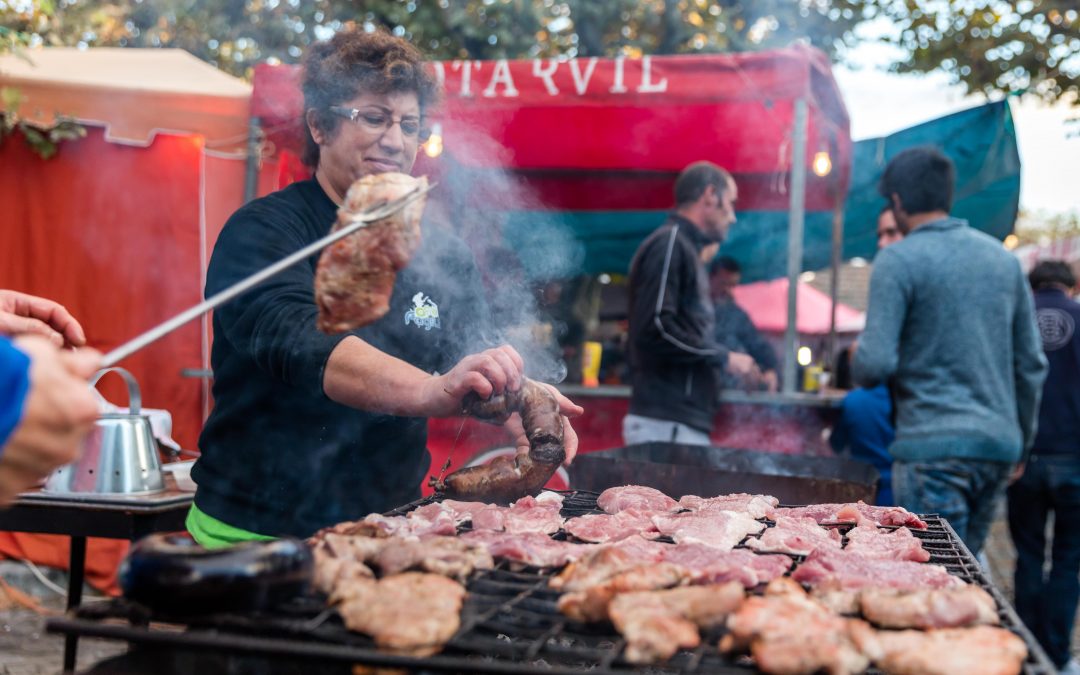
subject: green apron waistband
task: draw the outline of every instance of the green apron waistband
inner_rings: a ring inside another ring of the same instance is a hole
[[[210,549],[224,548],[239,543],[249,541],[267,541],[276,539],[276,537],[260,534],[232,526],[201,511],[196,505],[192,504],[185,521],[186,528],[198,544]]]

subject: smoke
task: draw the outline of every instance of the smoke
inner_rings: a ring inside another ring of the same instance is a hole
[[[436,219],[443,221],[470,246],[480,269],[493,322],[474,336],[465,352],[474,353],[499,344],[510,344],[522,355],[528,377],[558,384],[568,375],[558,342],[572,329],[559,317],[561,281],[581,273],[585,250],[558,212],[549,211],[522,175],[503,168],[512,165],[512,153],[484,132],[459,122],[452,124],[446,142],[447,150],[431,173],[440,184],[433,199]],[[446,284],[463,283],[461,279],[446,278]],[[422,174],[429,167],[421,165],[413,173]]]

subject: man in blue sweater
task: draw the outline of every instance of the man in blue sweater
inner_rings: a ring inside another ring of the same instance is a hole
[[[980,551],[993,518],[994,506],[1004,490],[1011,473],[1033,441],[1041,389],[1047,367],[1036,328],[1031,296],[1018,261],[993,238],[950,216],[956,172],[951,161],[934,148],[922,147],[901,152],[887,165],[878,189],[889,202],[904,239],[882,250],[876,258],[871,281],[867,323],[854,358],[853,369],[856,382],[869,388],[891,380],[896,395],[897,431],[892,447],[894,496],[898,504],[917,513],[936,513],[946,518],[972,551]]]
[[[1070,643],[1080,591],[1080,412],[1080,305],[1069,297],[1076,287],[1076,277],[1064,261],[1043,261],[1034,267],[1028,277],[1034,292],[1037,321],[1045,354],[1049,362],[1049,372],[1043,387],[1037,435],[1023,475],[1008,489],[1009,529],[1017,551],[1015,575],[1015,604],[1018,613],[1062,672],[1080,672],[1080,665],[1069,661]],[[1052,510],[1054,517],[1050,574],[1044,578],[1047,519]]]

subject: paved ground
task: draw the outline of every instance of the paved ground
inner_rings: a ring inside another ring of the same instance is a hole
[[[30,610],[15,607],[15,609],[0,609],[0,675],[54,675],[61,672],[63,641],[61,637],[45,634],[44,629],[45,617]],[[994,581],[1009,598],[1012,594],[1012,573],[1015,562],[1015,555],[1004,520],[998,519],[995,523],[986,547],[986,554]],[[50,610],[58,612],[63,609],[63,598],[47,588],[21,564],[3,561],[0,565],[0,576],[9,583],[34,595]],[[119,653],[124,649],[123,645],[100,640],[80,640],[78,668],[83,669],[100,660]],[[55,583],[66,586],[64,574],[50,569],[46,575]],[[1080,657],[1080,629],[1073,636],[1073,654]]]

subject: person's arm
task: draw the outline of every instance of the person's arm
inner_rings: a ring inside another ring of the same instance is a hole
[[[58,347],[66,345],[76,347],[85,346],[86,340],[84,330],[75,318],[61,305],[51,300],[11,290],[0,289],[0,335],[15,337],[23,335],[38,335],[50,340]]]
[[[875,260],[871,279],[865,330],[860,338],[852,362],[853,379],[858,385],[869,388],[880,384],[895,374],[898,366],[900,336],[906,317],[910,295],[910,285],[904,264],[890,248],[880,252]]]
[[[1042,387],[1048,371],[1048,362],[1043,351],[1040,334],[1036,325],[1032,296],[1017,263],[1017,290],[1018,298],[1012,328],[1014,382],[1018,417],[1022,438],[1023,455],[1020,463],[1023,464],[1034,442],[1037,428],[1039,406],[1042,394]]]
[[[778,359],[772,347],[754,325],[749,316],[742,308],[737,308],[740,316],[738,329],[739,341],[745,348],[746,352],[754,358],[755,362],[763,372],[776,371],[778,366]]]
[[[7,437],[0,440],[0,504],[8,502],[19,493],[35,486],[56,468],[75,460],[83,437],[91,428],[98,415],[97,403],[86,382],[100,364],[100,354],[92,350],[61,351],[44,339],[37,337],[26,337],[17,341],[16,348],[6,341],[0,341],[0,375],[0,391],[4,392],[0,414],[7,421],[13,411],[17,415],[13,429],[0,430]]]

